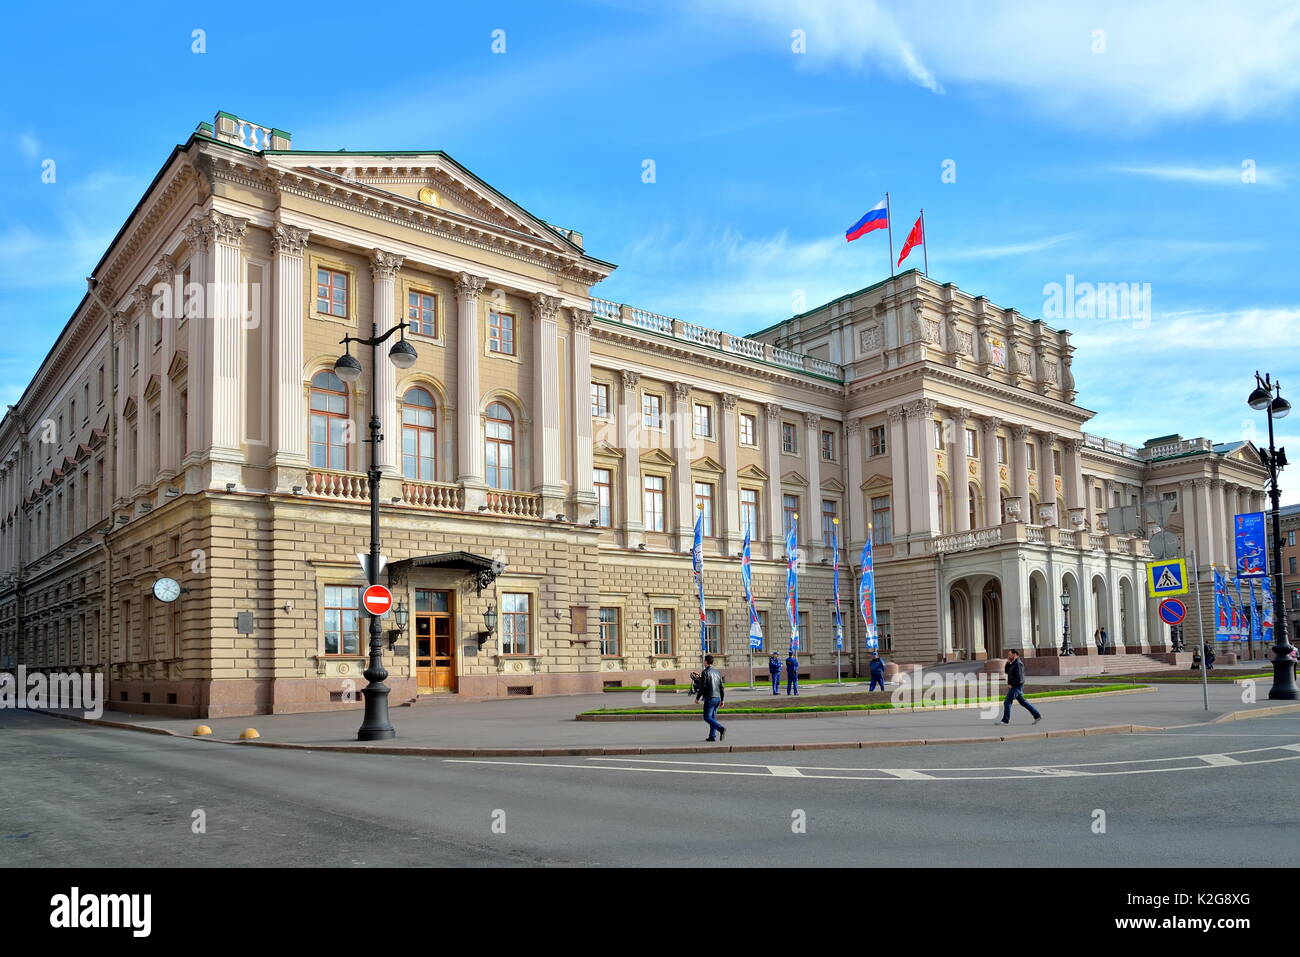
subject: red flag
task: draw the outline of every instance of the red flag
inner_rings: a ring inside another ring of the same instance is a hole
[[[900,253],[897,264],[900,265],[907,256],[913,247],[924,244],[923,219],[919,217],[909,233]]]

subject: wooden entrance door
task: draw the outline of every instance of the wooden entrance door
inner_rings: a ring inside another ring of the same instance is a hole
[[[452,601],[452,592],[444,590],[417,589],[415,595],[415,661],[417,684],[419,692],[456,692],[456,663]]]

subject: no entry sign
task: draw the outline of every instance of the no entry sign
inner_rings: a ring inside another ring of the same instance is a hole
[[[362,602],[365,609],[372,616],[381,617],[387,614],[393,606],[393,597],[391,591],[385,586],[376,584],[368,587],[363,594]]]
[[[1159,605],[1159,616],[1164,623],[1171,626],[1180,625],[1186,617],[1186,605],[1179,599],[1166,599]]]

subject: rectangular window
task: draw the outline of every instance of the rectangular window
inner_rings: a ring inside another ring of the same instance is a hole
[[[505,655],[524,655],[531,654],[531,595],[524,593],[503,593],[502,598],[501,625],[501,653]]]
[[[714,536],[713,524],[713,509],[714,485],[707,483],[695,482],[694,487],[695,504],[698,511],[702,512],[703,517],[702,526],[702,537],[710,537]]]
[[[790,530],[793,525],[799,509],[799,501],[798,496],[792,495],[783,495],[782,501],[783,517],[783,531],[788,535]]]
[[[102,363],[98,368],[97,375],[97,401],[99,405],[103,404],[105,396],[105,368]]]
[[[833,500],[823,500],[821,515],[823,544],[830,546],[836,535],[837,503]]]
[[[349,277],[347,273],[318,266],[316,280],[316,310],[319,314],[342,318],[348,317],[348,281]]]
[[[597,524],[601,527],[612,527],[612,470],[604,468],[594,468],[593,473],[593,485],[597,500]]]
[[[1162,493],[1161,497],[1163,501],[1171,501],[1174,503],[1173,510],[1174,514],[1178,512],[1178,495],[1176,491],[1167,491]]]
[[[878,649],[881,653],[892,651],[892,636],[891,611],[877,610],[876,616],[877,632],[879,643]]]
[[[835,433],[832,431],[821,431],[821,456],[823,460],[830,461],[835,461]]]
[[[653,654],[657,656],[671,656],[674,652],[674,613],[672,609],[666,608],[657,608],[652,610],[653,642]]]
[[[359,599],[360,589],[354,586],[344,586],[326,585],[324,591],[324,655],[360,655],[360,606]]]
[[[489,351],[506,355],[516,355],[515,338],[515,318],[511,313],[489,312]]]
[[[782,422],[782,449],[783,453],[792,454],[798,454],[797,428],[794,424]]]
[[[593,418],[608,418],[610,414],[610,385],[606,383],[591,382],[591,414]]]
[[[1289,574],[1293,575],[1297,574],[1297,557],[1289,557],[1288,562],[1289,566],[1288,571]]]
[[[1287,532],[1287,545],[1292,546],[1296,545],[1296,533],[1293,529]]]
[[[693,407],[694,435],[698,437],[712,438],[713,434],[712,427],[712,406],[696,403]]]
[[[599,614],[600,652],[603,657],[614,657],[619,655],[620,610],[616,607],[600,607]]]
[[[872,544],[889,544],[892,540],[892,512],[890,496],[876,496],[871,499]]]
[[[934,442],[934,449],[941,451],[944,449],[943,429],[943,424],[937,420],[932,423],[933,428]]]
[[[642,393],[643,428],[663,429],[663,397],[657,394],[649,393]]]
[[[1053,449],[1052,452],[1052,457],[1054,474],[1058,475],[1062,475],[1062,458],[1060,450]]]
[[[437,298],[433,293],[419,290],[408,290],[407,315],[408,327],[410,332],[430,337],[436,338],[438,333]]]
[[[965,435],[966,453],[967,457],[974,458],[978,458],[978,449],[977,436],[975,430],[971,429],[965,429]]]
[[[134,324],[132,332],[132,348],[131,355],[133,368],[138,367],[141,353],[141,345],[140,324],[138,322]]]
[[[1032,441],[1026,444],[1026,459],[1028,471],[1037,471],[1037,447]]]
[[[739,413],[739,438],[740,444],[748,446],[756,446],[756,416],[746,413]]]
[[[755,535],[759,534],[759,511],[758,506],[759,490],[751,488],[740,488],[739,493],[741,528],[742,535],[748,529],[752,540]]]
[[[886,426],[873,426],[869,428],[869,455],[874,457],[887,454],[888,448],[886,433]]]
[[[704,613],[703,635],[704,654],[720,654],[722,645],[722,612],[717,609],[706,609]]]
[[[665,480],[663,476],[653,475],[643,475],[644,524],[647,531],[664,532],[664,518]]]
[[[1007,460],[1007,445],[1006,438],[1002,436],[996,436],[997,460],[998,464],[1005,464]]]

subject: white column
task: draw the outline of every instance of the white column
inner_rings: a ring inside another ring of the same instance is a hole
[[[969,408],[958,408],[952,414],[953,432],[950,463],[951,467],[950,472],[954,506],[954,530],[960,532],[970,530],[969,462],[966,446],[966,424],[972,413]]]
[[[152,416],[145,398],[145,393],[150,377],[152,346],[151,318],[149,309],[147,286],[138,286],[135,292],[134,303],[135,315],[129,341],[138,345],[138,363],[135,367],[136,439],[133,490],[152,484],[154,477],[150,472],[150,451],[154,440],[152,436]],[[60,536],[56,534],[53,541],[60,542]]]
[[[1084,443],[1081,438],[1066,438],[1063,457],[1066,508],[1083,508],[1085,512],[1085,520],[1088,507],[1086,488],[1082,477],[1081,462],[1081,455]]]
[[[208,252],[212,234],[210,223],[204,218],[196,218],[187,223],[185,231],[190,251],[190,282],[203,291],[198,302],[198,314],[186,318],[188,349],[187,364],[188,414],[187,437],[187,453],[181,465],[200,461],[206,445],[206,432],[205,425],[210,413],[209,381],[210,373],[206,335],[212,316],[208,282]]]
[[[1028,444],[1032,434],[1028,425],[1017,425],[1014,429],[1012,468],[1014,496],[1020,499],[1021,507],[1021,521],[1030,524],[1038,524],[1038,518],[1032,512],[1028,463]]]
[[[211,487],[223,487],[229,483],[242,484],[243,454],[240,445],[240,427],[244,420],[241,383],[243,328],[242,240],[249,220],[214,212],[210,214],[214,249],[211,259],[213,271],[209,287],[214,302],[209,340],[212,375],[211,406],[206,422],[211,438],[209,457],[213,464],[209,480]]]
[[[730,555],[739,551],[743,542],[743,531],[740,526],[737,463],[738,446],[737,433],[737,396],[722,392],[720,406],[719,453],[723,470],[719,500],[723,515],[714,517],[723,554]]]
[[[870,504],[861,490],[864,479],[864,454],[862,420],[853,416],[845,422],[848,491],[845,500],[845,509],[848,514],[844,526],[846,534],[843,544],[850,549],[850,554],[865,541],[867,520]]]
[[[309,235],[307,230],[276,223],[272,232],[273,265],[276,307],[271,331],[272,345],[272,466],[276,474],[276,488],[282,491],[297,483],[292,472],[280,475],[281,469],[300,470],[307,468],[308,430],[307,402],[304,393],[304,314],[305,310],[304,253]]]
[[[766,403],[765,408],[766,434],[765,439],[765,456],[768,475],[767,490],[767,506],[769,557],[775,558],[783,554],[784,542],[781,471],[781,406],[775,403]]]
[[[562,301],[557,297],[539,294],[532,299],[534,323],[534,350],[535,356],[533,380],[534,425],[532,434],[534,491],[542,496],[543,515],[549,517],[560,513],[563,506],[563,458],[564,440],[561,432],[558,310]],[[579,392],[579,382],[573,382],[573,392]],[[589,424],[589,405],[587,419]]]
[[[1001,420],[995,416],[983,419],[983,464],[982,477],[985,499],[984,518],[986,526],[993,527],[1001,524],[1001,487],[997,457],[997,431],[1001,424]]]
[[[1039,462],[1040,488],[1040,504],[1053,506],[1053,512],[1058,511],[1055,507],[1057,500],[1055,463],[1053,451],[1058,434],[1049,432],[1041,435]],[[1058,527],[1068,527],[1067,516],[1056,514],[1055,523]]]
[[[624,370],[620,373],[622,386],[618,416],[618,425],[623,447],[623,480],[625,516],[625,548],[637,548],[644,541],[644,525],[642,515],[642,496],[640,464],[641,411],[639,405],[637,387],[640,376],[637,372]]]
[[[396,384],[396,368],[387,356],[396,337],[380,345],[375,362],[374,383],[377,414],[385,437],[376,450],[376,462],[384,474],[394,476],[400,472],[397,465],[401,438],[401,424],[397,417]],[[389,331],[396,322],[396,275],[404,261],[404,257],[373,248],[371,259],[373,290],[373,336],[379,336]]]
[[[159,457],[159,474],[162,479],[169,480],[177,473],[179,462],[179,450],[176,438],[176,421],[178,401],[169,373],[173,355],[180,312],[173,297],[173,305],[163,316],[159,366],[160,386],[159,404],[160,414],[160,434],[155,440],[160,442]],[[169,257],[160,257],[158,281],[166,284],[174,296],[178,279],[176,264]]]
[[[934,400],[920,399],[908,407],[908,450],[911,506],[909,519],[910,535],[932,538],[942,533],[939,524],[939,510],[935,452],[933,438],[934,413],[938,405]]]
[[[821,531],[821,509],[820,424],[821,418],[818,413],[804,412],[807,479],[809,484],[808,500],[805,504],[807,514],[801,516],[802,543],[807,547],[810,558],[814,560],[820,559],[825,551]]]
[[[456,284],[458,325],[457,410],[458,453],[457,480],[465,489],[465,510],[473,512],[486,503],[483,423],[480,416],[481,396],[479,374],[480,343],[479,336],[479,298],[486,284],[486,278],[461,273]]]
[[[1218,478],[1212,478],[1211,485],[1212,517],[1210,531],[1212,547],[1216,556],[1215,561],[1227,568],[1226,574],[1232,571],[1231,557],[1227,545],[1227,533],[1229,520],[1226,515],[1225,481]]]
[[[573,472],[570,485],[570,498],[574,520],[581,524],[589,522],[595,515],[596,500],[593,482],[593,431],[589,385],[591,380],[591,334],[592,314],[587,310],[571,309],[570,344],[571,420],[574,428],[573,445]]]
[[[1203,565],[1213,564],[1217,561],[1213,533],[1214,520],[1211,502],[1211,480],[1206,477],[1193,480],[1196,508],[1196,535],[1198,562]]]
[[[898,406],[888,410],[889,421],[889,449],[891,472],[891,515],[893,522],[893,539],[895,543],[905,542],[912,526],[910,520],[911,502],[916,494],[920,494],[925,490],[911,489],[908,479],[908,453],[906,407]]]
[[[687,383],[673,383],[672,436],[676,463],[675,474],[675,502],[677,545],[678,550],[688,550],[692,547],[695,510],[691,464],[691,389]]]

